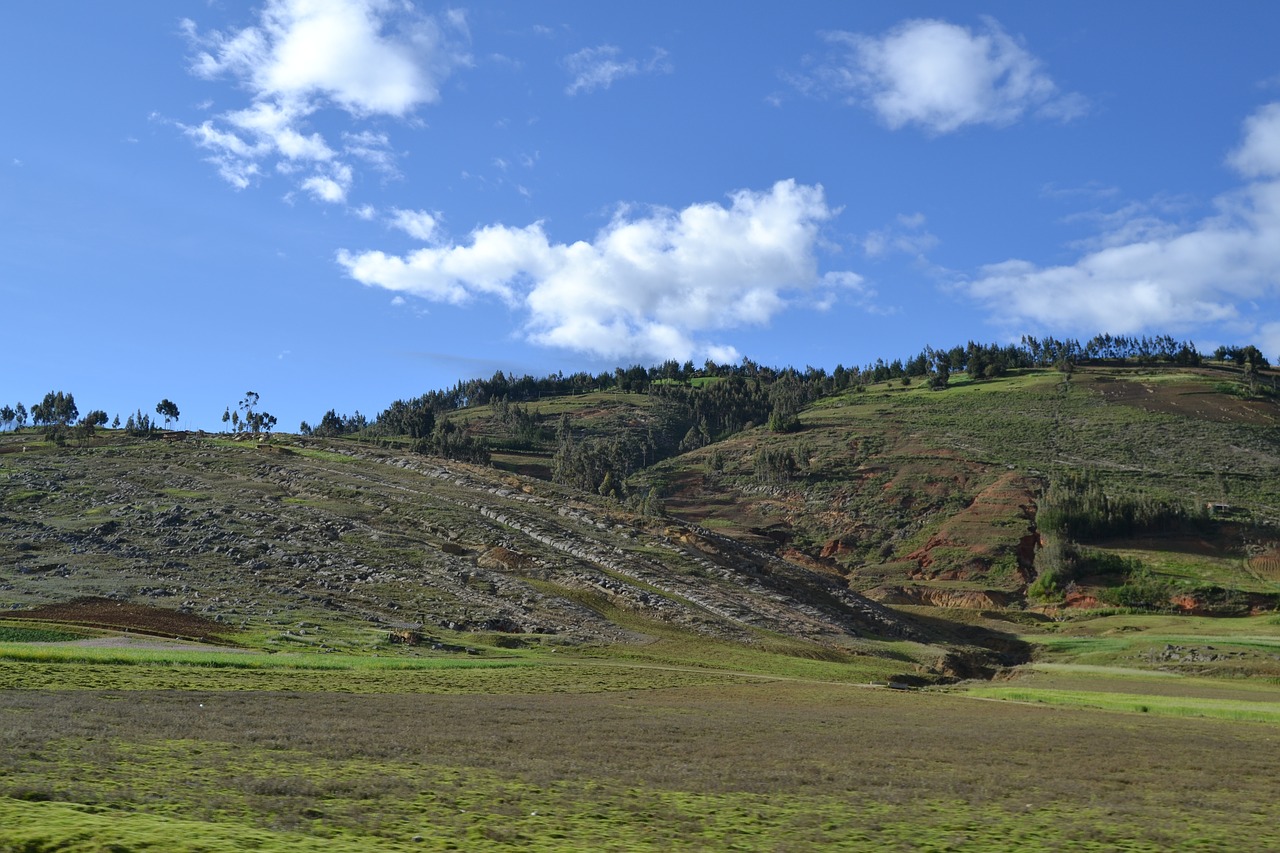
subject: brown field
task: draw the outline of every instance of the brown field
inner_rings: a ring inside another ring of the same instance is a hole
[[[1266,553],[1256,556],[1249,560],[1249,568],[1261,579],[1280,583],[1280,549],[1274,549]]]
[[[175,610],[97,597],[86,597],[65,603],[44,605],[32,609],[0,613],[0,618],[16,618],[25,621],[39,621],[114,629],[152,635],[203,641],[217,641],[234,629],[198,615],[183,613]]]
[[[1269,425],[1280,423],[1280,412],[1274,402],[1262,400],[1246,400],[1228,396],[1201,382],[1145,382],[1134,380],[1116,380],[1104,375],[1094,375],[1088,386],[1110,402],[1134,406],[1149,412],[1180,415],[1227,423],[1242,423]]]

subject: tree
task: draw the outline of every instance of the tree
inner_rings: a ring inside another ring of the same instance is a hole
[[[937,352],[935,355],[935,368],[934,372],[930,374],[929,383],[929,388],[933,390],[942,390],[948,388],[951,369],[951,358],[947,353]]]
[[[258,404],[260,397],[258,393],[249,390],[239,403],[237,410],[240,414],[239,423],[236,430],[249,429],[256,424],[256,413],[254,409]],[[253,428],[253,432],[257,432],[257,428]],[[234,418],[232,424],[236,423]]]
[[[16,413],[11,406],[5,405],[0,410],[0,428],[7,428],[15,422]]]
[[[95,427],[105,426],[108,421],[108,417],[104,410],[93,410],[83,417],[78,424],[79,433],[82,440],[90,438],[93,434]]]
[[[246,391],[244,398],[239,402],[236,412],[230,412],[230,417],[235,433],[247,430],[256,436],[264,432],[269,434],[277,423],[277,418],[269,413],[255,410],[261,397],[254,391]],[[224,412],[223,421],[227,421],[227,414]]]
[[[42,402],[31,407],[32,422],[37,425],[66,425],[75,422],[79,413],[72,394],[65,394],[60,391],[47,393]]]
[[[16,425],[18,429],[25,427],[27,421],[28,413],[23,404],[20,402],[15,405],[15,411]]]
[[[1245,377],[1251,393],[1255,391],[1260,370],[1270,366],[1268,361],[1256,346],[1250,345],[1239,350],[1238,358],[1244,370]]]
[[[167,429],[171,421],[177,421],[180,416],[178,407],[171,401],[166,398],[156,405],[156,413],[164,418]]]
[[[125,425],[125,430],[128,434],[141,437],[145,437],[150,435],[154,427],[153,423],[149,415],[145,414],[139,409],[133,414],[129,415]]]

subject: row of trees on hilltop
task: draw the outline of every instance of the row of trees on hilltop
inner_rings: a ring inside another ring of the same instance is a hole
[[[622,484],[632,472],[675,454],[699,448],[749,428],[766,424],[775,433],[799,428],[798,412],[817,399],[884,381],[925,381],[930,388],[945,389],[955,374],[964,373],[970,381],[992,380],[1013,370],[1095,363],[1126,363],[1195,366],[1206,360],[1191,343],[1165,335],[1151,337],[1103,335],[1085,341],[1024,336],[1018,344],[982,344],[972,341],[946,349],[927,347],[910,358],[875,362],[860,368],[772,368],[745,358],[736,365],[669,361],[646,368],[637,365],[599,373],[555,374],[539,378],[497,372],[490,378],[459,381],[452,388],[393,403],[370,423],[361,416],[344,417],[330,409],[313,435],[341,435],[358,432],[371,437],[410,436],[421,450],[470,459],[482,458],[485,439],[470,435],[469,426],[450,420],[453,412],[488,404],[493,412],[484,429],[505,449],[528,449],[554,440],[554,479],[597,491],[605,481]],[[571,427],[542,425],[530,406],[543,398],[581,394],[594,391],[646,394],[649,398],[646,414],[623,437],[599,438],[577,433]],[[1266,364],[1255,346],[1223,349],[1212,357],[1245,365]]]
[[[778,423],[785,423],[794,399],[814,399],[861,385],[904,379],[928,379],[934,387],[946,387],[950,375],[961,372],[976,380],[995,378],[1015,369],[1109,362],[1195,366],[1206,360],[1189,341],[1179,341],[1166,334],[1152,337],[1102,334],[1083,342],[1069,338],[1024,336],[1018,344],[981,344],[973,341],[946,349],[925,348],[911,358],[886,361],[882,358],[861,368],[838,365],[832,372],[807,366],[804,371],[763,366],[746,357],[739,364],[718,364],[708,359],[701,368],[672,360],[646,368],[638,365],[599,373],[554,374],[539,378],[496,372],[492,377],[459,381],[451,389],[433,391],[416,398],[396,401],[371,424],[375,434],[420,436],[429,433],[434,423],[426,416],[499,402],[528,403],[546,398],[602,391],[649,394],[661,388],[702,386],[707,391],[721,386],[707,380],[740,379],[731,393],[743,397],[743,382],[751,384],[750,397],[769,396],[775,383],[783,383],[785,390],[773,394],[765,419],[778,403]],[[728,409],[708,403],[708,433],[735,431],[731,423],[763,422],[753,403]],[[1255,346],[1220,348],[1212,358],[1261,369],[1270,366]],[[757,385],[767,390],[754,394]]]
[[[46,395],[40,403],[31,405],[30,411],[20,402],[13,406],[7,405],[0,407],[0,427],[21,429],[25,427],[29,416],[33,426],[57,427],[80,426],[107,426],[107,416],[103,410],[93,410],[81,419],[73,394],[56,391]],[[165,419],[166,426],[180,417],[179,408],[171,401],[165,398],[156,406],[156,413]],[[118,414],[112,423],[113,428],[119,428],[121,424]],[[135,416],[130,416],[131,422]]]
[[[60,391],[50,391],[41,401],[28,408],[21,403],[0,406],[0,429],[25,429],[29,420],[34,427],[43,427],[47,439],[62,442],[73,427],[82,438],[92,435],[93,429],[108,426],[108,417],[105,411],[98,409],[81,416],[73,394]],[[270,433],[277,423],[277,417],[259,409],[259,394],[250,390],[240,402],[234,412],[228,407],[223,416],[223,422],[229,424],[235,432]],[[162,417],[166,429],[180,420],[181,413],[176,403],[165,397],[155,407],[156,419],[139,409],[123,422],[123,429],[131,435],[146,435],[158,429],[158,419]],[[112,429],[121,429],[122,425],[119,414],[109,421]]]
[[[228,424],[234,434],[249,433],[256,436],[264,433],[269,435],[278,422],[275,416],[258,408],[260,399],[260,395],[250,389],[238,404],[236,409],[232,410],[229,406],[225,409],[221,419],[224,424]]]

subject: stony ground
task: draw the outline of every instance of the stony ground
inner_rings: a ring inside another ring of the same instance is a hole
[[[42,448],[0,456],[4,498],[0,515],[0,606],[25,609],[89,596],[152,605],[199,617],[216,630],[284,630],[296,641],[323,645],[327,623],[366,624],[370,629],[485,632],[577,642],[617,642],[642,638],[627,614],[718,638],[751,642],[767,633],[832,646],[863,636],[919,637],[921,632],[884,608],[847,590],[845,585],[708,531],[626,513],[618,505],[591,502],[549,484],[495,471],[368,448],[310,442],[260,448],[209,438],[180,443],[111,439],[89,447]],[[159,632],[194,637],[214,633],[163,629]]]

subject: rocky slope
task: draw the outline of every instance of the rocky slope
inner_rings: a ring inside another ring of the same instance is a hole
[[[205,436],[170,442],[105,437],[88,447],[35,447],[0,455],[0,607],[23,608],[90,595],[152,603],[208,617],[233,628],[285,630],[303,636],[335,623],[362,624],[381,631],[419,626],[426,631],[488,632],[573,642],[619,642],[642,639],[645,623],[667,625],[715,638],[749,643],[773,634],[835,647],[861,636],[924,638],[920,631],[889,610],[848,590],[847,585],[705,530],[637,516],[549,484],[482,468],[344,443],[282,439],[264,448]]]

